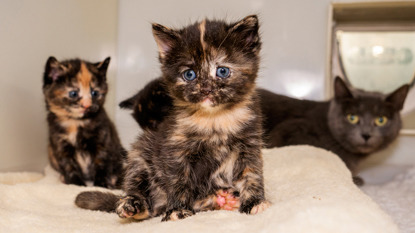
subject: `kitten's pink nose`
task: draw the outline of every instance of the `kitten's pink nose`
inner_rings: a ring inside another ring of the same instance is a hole
[[[89,108],[90,106],[91,108],[92,102],[90,99],[86,99],[88,100],[83,100],[81,103],[81,107],[85,109]]]
[[[82,108],[86,109],[90,107],[92,105],[82,105]]]

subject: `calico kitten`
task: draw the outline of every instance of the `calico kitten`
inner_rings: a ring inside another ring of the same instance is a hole
[[[162,82],[173,102],[172,113],[154,130],[145,130],[129,153],[126,173],[123,190],[127,195],[116,202],[117,196],[108,193],[92,192],[81,193],[74,202],[81,208],[109,211],[116,211],[121,218],[143,219],[163,215],[162,221],[181,219],[203,210],[214,209],[215,204],[212,200],[224,189],[238,196],[240,212],[254,214],[262,211],[270,204],[265,200],[262,168],[263,164],[261,152],[262,141],[261,118],[257,96],[255,92],[255,82],[259,66],[260,38],[258,32],[259,27],[257,16],[249,16],[238,22],[230,24],[219,21],[205,20],[179,30],[171,29],[158,24],[153,24],[153,33],[158,46],[162,73]]]
[[[260,90],[261,106],[264,116],[265,144],[267,148],[291,145],[307,144],[327,149],[338,155],[352,172],[356,184],[362,185],[363,181],[360,177],[356,177],[358,163],[372,153],[386,147],[397,137],[401,126],[401,121],[399,112],[402,108],[408,91],[409,86],[405,85],[388,95],[351,89],[337,76],[334,84],[335,97],[329,101],[321,102],[295,99],[275,94],[265,90]]]
[[[59,62],[56,58],[50,57],[47,61],[43,81],[43,91],[48,112],[47,117],[49,128],[49,159],[51,166],[62,175],[64,183],[68,184],[85,185],[90,184],[110,188],[114,188],[120,186],[122,171],[122,165],[126,153],[121,144],[114,126],[108,117],[103,107],[107,90],[106,74],[110,58],[94,64],[83,60],[76,59]]]

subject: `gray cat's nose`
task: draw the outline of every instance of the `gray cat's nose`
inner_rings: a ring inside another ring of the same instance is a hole
[[[367,134],[362,134],[362,137],[366,140],[364,141],[368,141],[370,139],[371,135]]]

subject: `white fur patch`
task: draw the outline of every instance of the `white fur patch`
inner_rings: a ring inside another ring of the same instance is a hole
[[[84,175],[88,175],[89,173],[89,168],[91,164],[91,157],[89,156],[85,156],[80,153],[76,153],[76,160],[81,168],[82,172]]]

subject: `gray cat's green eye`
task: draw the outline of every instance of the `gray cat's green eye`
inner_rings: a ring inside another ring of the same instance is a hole
[[[356,115],[352,114],[348,114],[347,117],[347,121],[348,119],[349,123],[353,124],[357,124],[359,121],[359,117]]]
[[[379,117],[375,118],[375,124],[378,126],[383,126],[387,123],[388,119],[387,117],[383,116],[381,117]]]
[[[68,94],[69,97],[72,98],[77,98],[78,96],[78,91],[70,91]]]
[[[189,69],[183,72],[183,78],[188,81],[191,81],[195,79],[196,78],[196,74],[194,70],[190,69]]]

